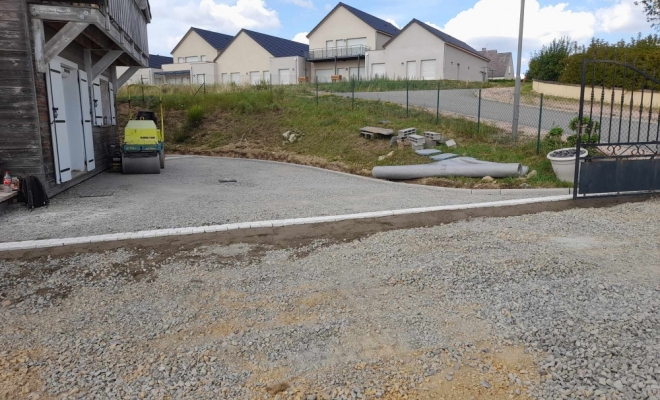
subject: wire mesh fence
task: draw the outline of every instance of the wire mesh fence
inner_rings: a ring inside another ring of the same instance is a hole
[[[211,100],[212,95],[220,93],[243,92],[255,93],[273,91],[298,95],[320,107],[343,112],[352,111],[376,115],[383,119],[413,117],[417,120],[441,125],[444,118],[460,119],[470,122],[470,128],[477,133],[489,133],[510,134],[512,129],[514,88],[503,85],[494,85],[488,82],[393,80],[351,80],[338,82],[302,81],[292,82],[294,76],[271,75],[268,80],[264,79],[226,83],[181,85],[160,85],[158,89],[147,85],[139,85],[131,91],[134,99],[155,104],[161,91],[171,94],[164,100],[176,108],[176,104]],[[523,86],[521,97],[519,119],[519,135],[524,138],[535,139],[539,142],[550,133],[552,138],[571,144],[579,125],[577,121],[581,100],[563,97],[545,96],[532,91],[531,83]],[[621,114],[619,119],[623,125],[636,122],[634,113],[627,107],[610,107]],[[119,96],[127,97],[126,88]],[[615,96],[615,102],[622,96]]]

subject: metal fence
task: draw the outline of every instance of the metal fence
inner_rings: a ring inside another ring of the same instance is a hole
[[[462,118],[476,122],[475,130],[479,131],[487,127],[510,133],[512,129],[514,94],[514,87],[495,87],[489,83],[468,83],[456,81],[433,81],[352,80],[332,83],[313,82],[314,99],[320,107],[335,107],[337,97],[350,99],[352,109],[358,110],[364,108],[377,113],[385,118],[389,115],[400,115],[409,116],[413,111],[416,118],[428,118],[436,123],[447,117]],[[577,127],[576,121],[579,113],[579,99],[560,98],[533,93],[530,87],[522,93],[521,100],[519,122],[519,134],[524,137],[541,138],[551,131],[556,135],[561,135],[564,139],[575,134]]]

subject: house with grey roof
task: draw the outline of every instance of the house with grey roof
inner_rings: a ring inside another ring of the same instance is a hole
[[[382,50],[368,51],[365,56],[367,68],[366,74],[369,78],[384,77],[392,79],[428,80],[440,79],[468,81],[484,81],[488,79],[488,64],[491,60],[466,43],[426,23],[414,19],[383,45]]]
[[[298,83],[299,78],[307,76],[307,64],[305,60],[305,55],[309,49],[308,45],[250,30],[242,29],[219,55],[214,59],[220,79],[219,82],[226,84],[234,83],[239,85],[256,84],[267,82],[275,84],[289,84]]]
[[[510,80],[515,79],[515,73],[513,63],[513,58],[511,52],[500,53],[496,50],[487,50],[486,48],[482,48],[481,54],[490,59],[488,66],[488,79],[505,79]]]
[[[182,84],[197,83],[195,84],[207,83],[211,84],[216,82],[218,78],[216,65],[213,60],[233,41],[234,36],[195,27],[191,27],[172,51],[173,61],[162,66],[162,70],[154,75],[155,83]]]
[[[366,54],[373,50],[382,50],[384,44],[399,33],[399,29],[389,22],[346,4],[340,2],[312,29],[308,35],[310,49],[305,59],[311,64],[310,78],[317,79],[321,81],[330,81],[332,76],[340,76],[344,80],[352,77],[362,79],[366,77]]]

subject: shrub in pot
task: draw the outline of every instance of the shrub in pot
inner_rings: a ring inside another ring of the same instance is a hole
[[[572,147],[573,148],[565,148],[554,150],[548,153],[547,157],[551,162],[555,174],[559,180],[566,182],[573,182],[574,180],[575,172],[576,148]],[[588,155],[588,150],[581,148],[579,157],[582,159]]]

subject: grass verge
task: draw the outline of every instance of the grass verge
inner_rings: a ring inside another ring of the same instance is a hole
[[[263,159],[296,163],[369,176],[373,167],[380,165],[409,165],[432,162],[429,158],[416,155],[410,147],[391,147],[388,139],[367,140],[359,136],[359,129],[364,126],[380,126],[396,130],[411,127],[417,128],[419,132],[436,131],[456,140],[458,147],[451,152],[490,161],[522,163],[537,171],[537,175],[529,179],[499,179],[491,184],[480,180],[459,177],[421,180],[417,183],[454,187],[485,188],[516,188],[526,183],[534,187],[566,187],[557,180],[545,155],[549,150],[543,146],[540,155],[536,155],[536,141],[523,138],[513,142],[506,133],[495,127],[483,124],[479,133],[476,123],[465,119],[441,116],[437,126],[435,114],[422,109],[413,109],[407,114],[405,108],[392,103],[344,98],[337,96],[320,96],[318,106],[316,97],[304,88],[296,87],[292,90],[280,86],[263,90],[257,89],[207,93],[201,96],[186,92],[164,93],[166,132],[166,147],[169,152]],[[139,98],[134,98],[132,104],[134,111],[146,108],[157,109],[157,96],[145,96],[145,103]],[[198,126],[192,129],[187,122],[190,107],[201,107],[205,115]],[[128,112],[127,96],[119,94],[120,128],[126,123]],[[287,130],[296,133],[298,140],[292,144],[282,136]],[[185,141],[177,144],[174,139],[184,128],[187,133]],[[390,153],[390,157],[380,160],[379,157]],[[443,151],[449,152],[447,148],[439,147]]]

